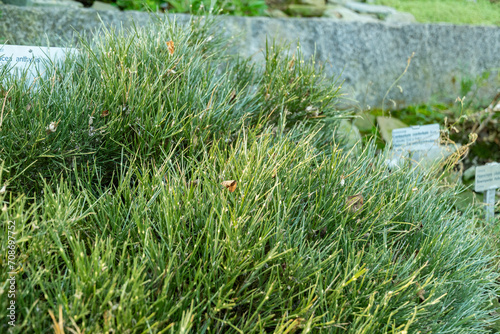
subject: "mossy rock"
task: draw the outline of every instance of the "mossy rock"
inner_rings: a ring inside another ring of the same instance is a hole
[[[321,17],[326,9],[326,6],[315,6],[299,4],[292,4],[287,7],[286,13],[292,16],[311,17]]]
[[[392,140],[392,130],[400,128],[404,128],[409,126],[398,119],[389,117],[378,116],[380,117],[377,117],[377,123],[380,129],[381,135],[387,144],[391,144]]]

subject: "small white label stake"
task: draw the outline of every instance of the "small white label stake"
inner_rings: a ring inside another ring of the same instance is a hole
[[[484,199],[486,212],[485,217],[487,221],[492,221],[494,217],[495,203],[495,199],[496,189],[500,187],[500,164],[496,163],[491,163],[484,166],[478,167],[476,168],[475,187],[475,192],[484,192]]]

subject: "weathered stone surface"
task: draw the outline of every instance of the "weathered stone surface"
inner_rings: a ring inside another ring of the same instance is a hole
[[[70,0],[29,0],[33,3],[30,4],[35,7],[55,7],[74,8],[82,8],[83,4],[79,2]]]
[[[351,0],[327,0],[327,4],[338,5],[342,5]]]
[[[458,150],[462,146],[459,144],[455,145],[445,145],[434,148],[427,151],[415,151],[412,157],[412,159],[422,167],[428,169],[432,167],[436,166],[442,162]]]
[[[415,18],[411,13],[401,12],[395,12],[397,13],[390,14],[385,18],[385,22],[392,23],[415,23],[417,22]]]
[[[395,118],[379,116],[376,120],[380,130],[381,135],[385,142],[390,145],[392,142],[392,130],[400,128],[404,128],[409,126],[407,125],[398,119]]]
[[[342,20],[346,21],[369,22],[377,22],[378,20],[370,16],[364,15],[359,14],[347,8],[340,6],[328,5],[324,13],[323,12],[323,17],[325,17]]]
[[[2,0],[2,3],[5,4],[13,5],[18,6],[30,6],[31,4],[31,0]]]
[[[288,17],[288,15],[282,11],[278,9],[267,8],[266,13],[269,17],[276,18],[284,18]]]
[[[90,8],[101,11],[108,10],[115,11],[119,11],[119,8],[110,4],[99,1],[95,1]]]
[[[376,124],[376,117],[373,115],[366,112],[361,112],[357,114],[357,118],[355,119],[354,124],[360,131],[370,131]]]
[[[387,6],[375,5],[368,4],[356,2],[346,2],[344,5],[345,7],[350,9],[359,13],[369,14],[384,15],[395,14],[397,11],[393,8]]]
[[[305,58],[316,53],[317,61],[325,64],[325,72],[330,75],[342,74],[344,92],[350,93],[349,98],[361,101],[361,108],[381,106],[385,93],[406,68],[408,56],[415,53],[407,72],[398,83],[404,90],[392,89],[385,100],[393,99],[399,108],[409,104],[429,102],[431,96],[437,102],[453,102],[460,93],[460,81],[463,76],[476,77],[484,71],[491,70],[490,81],[478,94],[491,101],[497,87],[496,79],[500,62],[500,27],[458,26],[447,24],[400,24],[345,22],[325,18],[303,19],[299,18],[279,19],[256,17],[225,17],[220,18],[220,33],[237,36],[233,49],[247,56],[261,55],[267,38],[272,38],[292,42],[300,39]],[[47,45],[47,35],[52,46],[62,46],[68,42],[75,42],[75,31],[88,35],[101,26],[101,20],[106,26],[129,27],[134,20],[137,26],[144,26],[151,21],[149,14],[131,11],[123,12],[100,12],[90,9],[67,9],[22,7],[3,5],[0,26],[0,36],[12,44],[32,45],[36,44]],[[189,15],[171,15],[183,22],[188,22]],[[263,58],[255,56],[256,62]]]
[[[337,4],[344,5],[345,3],[354,1],[361,2],[373,3],[376,0],[366,0],[368,1],[360,0],[327,0],[327,3],[333,4]]]
[[[388,158],[385,162],[390,169],[401,167],[408,163],[414,166],[427,170],[435,168],[439,168],[441,164],[445,162],[447,158],[457,151],[462,146],[459,144],[457,145],[446,145],[435,147],[425,151],[418,151],[401,153],[401,151],[395,151],[391,150],[388,154]],[[448,180],[453,183],[461,182],[460,177],[460,173],[454,172],[450,172],[447,176]]]
[[[362,146],[362,138],[358,128],[349,121],[347,120],[341,120],[340,124],[337,129],[336,135],[340,138],[344,147],[349,150],[352,149],[355,154],[360,153]]]
[[[312,6],[321,7],[325,7],[326,3],[325,0],[296,0],[296,3],[299,4],[307,5]]]
[[[326,7],[321,7],[312,5],[296,4],[290,4],[287,8],[286,12],[290,15],[292,16],[311,17],[317,17],[322,16],[324,11]]]
[[[468,181],[474,178],[475,178],[476,166],[472,166],[465,170],[463,174],[463,179],[464,181]]]

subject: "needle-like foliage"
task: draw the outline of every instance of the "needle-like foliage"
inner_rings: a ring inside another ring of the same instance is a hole
[[[411,167],[389,170],[371,144],[356,158],[334,145],[325,146],[324,127],[311,114],[328,114],[333,125],[341,114],[332,107],[337,89],[312,76],[322,75],[296,58],[271,54],[264,71],[249,63],[223,55],[209,28],[182,29],[166,23],[149,32],[137,29],[123,35],[109,31],[104,40],[86,46],[63,66],[54,66],[29,89],[23,79],[2,76],[9,90],[2,127],[0,185],[7,184],[0,192],[0,262],[8,264],[8,226],[15,226],[15,268],[0,272],[0,282],[6,282],[12,270],[16,273],[16,324],[11,333],[177,333],[485,333],[493,317],[489,301],[497,296],[495,261],[488,247],[489,235],[479,226],[472,211],[457,212],[452,205],[456,188],[440,188],[433,174]],[[0,286],[2,318],[10,300],[6,296],[9,282]],[[10,326],[2,321],[0,332],[6,332]],[[292,78],[291,88],[281,87]]]

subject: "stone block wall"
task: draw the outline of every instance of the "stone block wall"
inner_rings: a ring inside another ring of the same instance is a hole
[[[267,38],[291,42],[291,49],[295,48],[295,42],[299,39],[305,56],[316,54],[318,62],[323,63],[327,74],[333,77],[341,75],[344,91],[352,101],[346,100],[346,104],[361,107],[380,107],[387,90],[404,71],[409,57],[414,53],[408,71],[389,94],[386,100],[388,107],[430,102],[450,102],[460,95],[460,83],[463,78],[474,78],[486,71],[491,72],[489,84],[479,93],[486,100],[500,89],[498,77],[500,66],[500,27],[474,26],[460,26],[448,24],[434,24],[371,22],[341,22],[325,18],[293,18],[231,17],[219,17],[222,32],[234,36],[234,50],[259,61]],[[151,20],[150,14],[139,12],[97,11],[92,9],[19,7],[4,5],[0,7],[0,41],[8,44],[65,46],[76,41],[75,33],[91,36],[101,26],[130,27],[134,21],[137,26],[147,25]],[[191,17],[183,14],[171,15],[181,22],[188,22]]]

